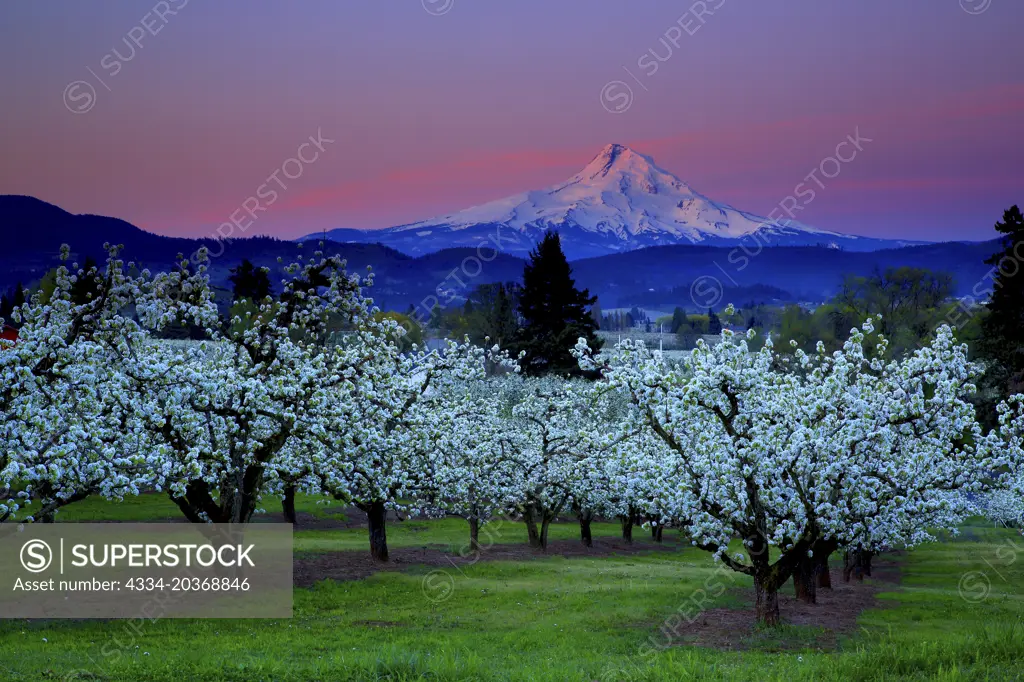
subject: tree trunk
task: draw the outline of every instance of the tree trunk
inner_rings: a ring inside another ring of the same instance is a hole
[[[844,559],[844,565],[843,576],[844,582],[849,582],[852,575],[856,580],[862,582],[864,577],[864,551],[860,549],[849,549],[845,552]]]
[[[749,553],[755,590],[755,614],[756,622],[759,626],[774,627],[781,623],[778,600],[778,590],[789,578],[793,568],[787,568],[788,562],[782,566],[783,560],[787,558],[786,553],[777,560],[775,565],[770,564],[769,545],[761,534],[756,532],[748,538],[746,543]],[[797,555],[791,555],[794,560]],[[798,548],[792,551],[801,551]]]
[[[826,555],[818,560],[816,575],[818,588],[828,589],[832,589],[832,586],[829,567],[828,556]]]
[[[758,624],[771,627],[779,625],[781,621],[780,616],[777,591],[769,589],[755,578],[755,611]]]
[[[651,530],[652,534],[652,538],[654,542],[661,543],[663,539],[663,526],[659,524],[657,525],[652,525]]]
[[[813,557],[803,557],[798,562],[793,571],[793,580],[796,598],[804,603],[816,604],[816,590],[817,582],[815,574],[819,562]]]
[[[862,551],[862,563],[864,575],[871,578],[872,572],[872,559],[875,553],[870,551]]]
[[[480,521],[478,517],[474,515],[475,516],[470,516],[468,520],[470,532],[470,547],[473,553],[480,551],[479,537]]]
[[[592,513],[588,511],[579,513],[580,532],[582,544],[587,547],[593,547],[593,542],[591,528]]]
[[[535,512],[532,503],[525,506],[523,514],[524,521],[527,527],[529,544],[532,548],[538,549],[542,548],[541,541],[541,537],[536,524]]]
[[[540,548],[542,551],[546,551],[548,544],[548,536],[550,524],[554,517],[545,514],[542,521],[540,537]]]
[[[295,498],[296,492],[296,487],[290,484],[285,486],[284,495],[282,502],[282,509],[284,517],[286,523],[296,524]]]
[[[359,508],[367,513],[368,519],[370,548],[372,559],[386,563],[389,559],[386,537],[386,508],[383,502],[376,501],[366,505],[359,505]]]
[[[622,539],[628,543],[632,543],[632,537],[633,519],[631,515],[626,515],[624,516],[620,516],[622,531]]]
[[[208,482],[196,478],[187,482],[184,496],[179,497],[169,491],[172,500],[191,523],[228,523],[245,524],[250,522],[258,500],[258,492],[263,482],[263,467],[259,465],[251,465],[238,473],[234,485],[226,481],[217,492],[217,497],[213,497],[213,489]]]

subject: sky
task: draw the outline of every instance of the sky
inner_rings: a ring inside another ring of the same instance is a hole
[[[162,235],[209,236],[247,201],[263,202],[249,233],[289,238],[336,227],[379,228],[425,219],[564,180],[579,171],[608,142],[628,144],[715,201],[766,216],[803,183],[816,183],[814,200],[802,202],[796,219],[819,228],[878,237],[932,240],[988,239],[1004,209],[1024,199],[1024,3],[1015,0],[642,0],[280,0],[106,0],[102,3],[50,0],[0,6],[0,155],[0,194],[29,194],[71,211],[115,216]]]

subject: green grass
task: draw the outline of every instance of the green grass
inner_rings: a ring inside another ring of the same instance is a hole
[[[98,496],[93,496],[60,509],[55,519],[59,522],[84,522],[91,521],[114,522],[150,522],[179,521],[184,520],[184,515],[165,493],[147,493],[138,496],[128,497],[121,501],[110,501]],[[336,502],[332,507],[321,503],[326,498],[309,495],[297,494],[296,499],[296,512],[308,513],[320,518],[329,517],[344,520],[344,514],[333,512],[339,507]],[[263,504],[267,512],[281,512],[280,503],[275,499],[266,499]],[[258,523],[261,519],[261,513],[254,517]],[[31,513],[31,507],[26,507],[24,512]]]
[[[387,526],[388,548],[417,547],[434,547],[453,553],[468,552],[469,529],[467,521],[457,518],[447,518],[438,520],[420,521],[389,522]],[[300,530],[295,533],[295,548],[297,552],[362,551],[368,548],[367,530],[363,528],[316,530]],[[480,531],[480,542],[483,547],[502,544],[522,544],[527,542],[527,533],[525,524],[508,520],[498,520],[482,527]],[[580,537],[578,524],[552,524],[549,533],[549,540],[576,540]],[[619,536],[621,530],[617,523],[595,523],[591,524],[593,537]],[[643,539],[646,532],[641,528],[636,528],[634,538]]]
[[[813,629],[796,627],[756,633],[751,650],[732,652],[678,645],[649,656],[642,654],[645,642],[666,640],[660,629],[667,619],[702,591],[716,595],[706,606],[741,608],[751,592],[748,578],[723,572],[703,553],[693,549],[601,558],[549,558],[518,562],[483,562],[438,574],[425,566],[378,573],[361,581],[327,582],[295,591],[295,616],[290,620],[166,620],[132,631],[126,621],[0,621],[0,680],[300,680],[453,681],[457,680],[550,681],[786,680],[999,680],[1024,678],[1024,541],[1015,532],[974,524],[962,536],[896,556],[904,575],[899,589],[881,595],[884,607],[862,613],[859,632],[841,640],[839,651],[818,651]],[[390,524],[388,541],[392,546],[451,545],[465,541],[466,527],[460,519]],[[366,547],[365,530],[299,532],[296,545],[307,552]],[[520,525],[507,523],[495,534],[498,542],[522,542]],[[552,537],[576,537],[574,523],[552,528]],[[614,525],[601,525],[600,533],[614,532]]]
[[[109,501],[97,496],[70,505],[60,510],[57,516],[57,522],[149,522],[182,521],[185,517],[166,494],[148,493],[135,497],[128,497],[121,501]],[[465,550],[469,539],[468,523],[456,517],[436,520],[392,522],[388,523],[388,543],[391,548],[414,547],[436,547],[455,553]],[[295,533],[295,551],[300,552],[364,551],[368,545],[367,531],[361,527],[352,529],[300,530]],[[525,524],[508,521],[497,521],[481,528],[480,541],[485,546],[492,544],[517,544],[526,542]],[[339,504],[324,505],[322,497],[299,494],[296,498],[296,511],[324,519],[345,520],[345,515],[338,510]],[[549,533],[549,540],[574,540],[578,538],[578,527],[574,524],[554,524]],[[621,532],[618,523],[592,523],[592,534],[596,537],[616,536]],[[267,499],[262,506],[268,511],[279,512],[277,500]],[[637,526],[633,536],[640,539],[647,537],[647,531]],[[258,513],[253,520],[258,523],[265,519]]]

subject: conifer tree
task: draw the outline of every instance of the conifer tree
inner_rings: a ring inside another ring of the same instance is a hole
[[[18,308],[22,306],[27,302],[28,298],[26,291],[22,283],[18,281],[12,300],[12,305],[14,308]]]
[[[256,267],[246,258],[236,267],[232,269],[229,279],[233,285],[233,295],[236,302],[242,299],[247,299],[253,302],[259,302],[271,295],[271,284],[268,274],[264,269]]]
[[[585,338],[588,344],[601,344],[595,333],[597,327],[590,310],[597,300],[585,288],[582,292],[576,288],[571,268],[562,250],[558,233],[548,232],[530,255],[530,260],[524,268],[523,287],[519,301],[519,311],[524,323],[519,336],[518,348],[526,353],[521,365],[525,373],[536,376],[551,373],[569,376],[582,374],[571,352],[579,338]]]
[[[1024,254],[1024,218],[1018,206],[1014,205],[1005,211],[1001,222],[995,223],[995,229],[1005,235],[1003,249],[985,261],[994,267],[992,290],[987,306],[988,313],[982,322],[981,354],[992,363],[987,372],[986,383],[995,385],[1001,397],[1024,391],[1024,276],[1022,258]]]
[[[708,310],[708,333],[714,335],[722,334],[722,325],[720,320],[716,313],[710,308]]]

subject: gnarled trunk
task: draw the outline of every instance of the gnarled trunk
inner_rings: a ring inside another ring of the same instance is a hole
[[[864,550],[858,547],[854,549],[849,549],[845,552],[844,561],[843,578],[845,582],[849,582],[851,577],[862,582],[864,577],[867,573],[865,569],[867,563],[868,567],[870,559],[865,555],[869,554]],[[870,567],[866,569],[870,572]]]
[[[781,621],[778,600],[778,594],[776,589],[771,589],[771,585],[765,585],[755,577],[755,615],[758,623],[767,626],[775,626],[779,625]]]
[[[260,487],[262,486],[264,470],[262,464],[253,464],[237,472],[233,481],[225,480],[217,491],[217,498],[213,496],[214,488],[206,481],[199,479],[190,480],[186,485],[184,496],[178,496],[173,492],[169,493],[172,500],[191,523],[227,523],[244,524],[249,523],[257,505]]]
[[[548,536],[550,524],[553,518],[547,514],[545,514],[542,520],[540,536],[540,549],[545,552],[548,545]]]
[[[473,552],[479,552],[480,548],[479,539],[480,521],[479,517],[472,515],[468,519],[470,534],[470,547]]]
[[[824,556],[818,560],[816,575],[818,588],[828,589],[832,589],[828,556]]]
[[[831,588],[831,582],[829,573],[828,558],[838,545],[836,541],[831,539],[819,539],[812,544],[812,557],[803,557],[798,561],[793,570],[793,579],[796,598],[807,603],[816,603],[816,588]]]
[[[816,603],[816,590],[817,582],[815,572],[816,574],[817,561],[812,557],[803,557],[797,564],[793,572],[793,580],[796,598],[801,601],[812,604]]]
[[[619,516],[621,523],[623,540],[628,543],[632,543],[632,537],[633,519],[632,515]]]
[[[770,560],[768,544],[759,532],[747,540],[755,587],[755,615],[759,625],[773,627],[781,623],[778,600],[778,592],[788,579],[800,569],[801,557],[806,558],[810,543],[802,539],[791,549],[778,558],[773,565]]]
[[[289,484],[284,487],[282,503],[282,511],[286,523],[295,524],[296,520],[295,501],[296,489],[294,485]]]
[[[579,522],[580,526],[581,542],[585,547],[593,547],[593,541],[591,529],[591,523],[593,515],[591,511],[583,511],[578,513]]]
[[[815,576],[817,587],[828,589],[832,588],[829,565],[829,556],[838,549],[839,543],[834,539],[818,540],[814,545]]]
[[[548,535],[550,524],[556,517],[561,505],[551,508],[537,505],[533,500],[524,505],[523,517],[527,527],[529,542],[531,547],[545,551],[548,544]]]
[[[368,504],[360,504],[356,506],[368,515],[369,538],[371,555],[374,560],[385,562],[389,560],[386,538],[386,507],[382,501],[375,501]]]
[[[537,526],[536,512],[532,503],[530,503],[524,506],[523,518],[527,528],[528,536],[528,540],[530,547],[537,549],[542,549],[541,536]]]
[[[653,541],[659,543],[663,541],[663,525],[659,524],[651,526],[652,537]]]

